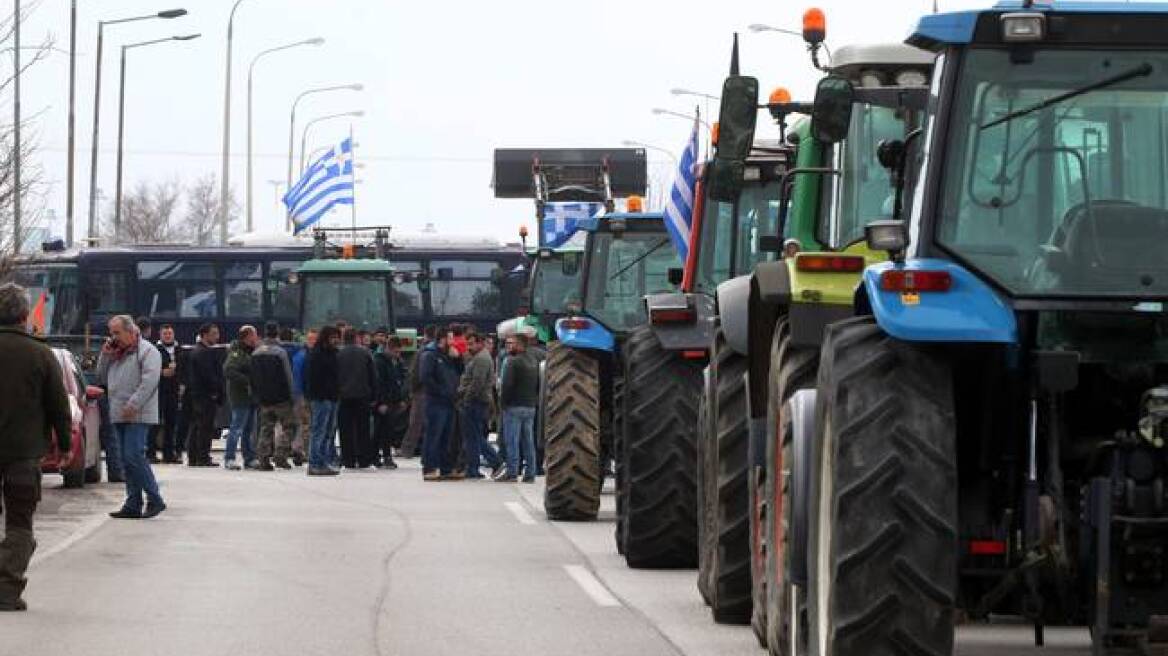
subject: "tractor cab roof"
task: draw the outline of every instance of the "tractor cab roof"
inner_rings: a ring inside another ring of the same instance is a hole
[[[862,44],[842,46],[833,53],[829,72],[857,82],[863,81],[865,74],[874,72],[894,74],[910,68],[928,72],[932,68],[936,55],[920,48],[900,43],[883,43],[879,44]],[[891,84],[893,80],[887,80],[883,84]]]

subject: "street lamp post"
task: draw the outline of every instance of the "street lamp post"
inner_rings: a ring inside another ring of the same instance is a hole
[[[124,146],[125,90],[127,52],[132,49],[174,41],[186,41],[198,38],[201,34],[190,34],[192,35],[175,36],[151,40],[121,46],[119,101],[118,134],[114,219],[114,233],[115,241],[119,241],[120,235],[122,208]]]
[[[772,32],[784,34],[801,38],[803,37],[803,33],[795,30],[780,28],[764,24],[756,23],[748,26],[748,29],[752,32],[756,33],[765,32]]]
[[[655,115],[659,115],[685,119],[692,122],[696,117],[698,122],[708,130],[712,129],[710,124],[705,120],[694,115],[691,115],[662,108],[654,108],[650,111]]]
[[[20,29],[21,25],[21,0],[14,0],[13,29],[14,48],[13,52],[14,70],[14,92],[13,165],[13,255],[20,255],[23,242],[21,220],[22,216],[21,197],[21,109],[20,101],[21,95]]]
[[[66,226],[66,244],[70,249],[73,244],[74,222],[75,153],[75,92],[76,68],[77,0],[71,0],[70,7],[70,27],[68,101],[67,135]]]
[[[229,163],[230,129],[231,85],[232,51],[233,43],[233,25],[236,12],[243,0],[236,0],[232,7],[229,17],[227,29],[225,65],[225,84],[223,122],[223,141],[221,170],[221,190],[219,212],[220,241],[224,246],[227,242],[227,232],[229,193]]]
[[[624,140],[621,144],[627,147],[642,148],[647,150],[651,150],[665,154],[672,160],[675,166],[679,166],[679,159],[673,152],[665,148],[642,142],[631,140]]]
[[[301,92],[294,100],[291,107],[288,146],[287,179],[287,187],[291,190],[292,184],[294,149],[294,137],[297,106],[302,99],[310,95],[341,90],[362,91],[363,85],[359,83],[344,85],[338,85],[314,88]],[[287,214],[286,229],[291,230],[291,215]]]
[[[304,127],[302,133],[302,138],[300,146],[300,152],[299,171],[302,176],[306,163],[307,136],[311,127],[315,124],[329,120],[346,117],[354,117],[359,118],[364,116],[364,110],[352,111],[332,114],[315,118],[307,122]]]
[[[92,144],[87,236],[91,241],[97,237],[97,179],[99,144],[100,106],[101,76],[103,48],[103,35],[105,26],[158,18],[163,19],[173,19],[187,15],[186,9],[172,9],[149,15],[103,21],[98,21],[98,29],[96,53],[94,116],[92,132]]]
[[[267,49],[256,54],[249,65],[247,87],[247,159],[246,202],[246,227],[248,233],[254,230],[253,208],[253,77],[256,64],[267,55],[297,47],[307,45],[318,46],[324,44],[324,39],[317,37]]]

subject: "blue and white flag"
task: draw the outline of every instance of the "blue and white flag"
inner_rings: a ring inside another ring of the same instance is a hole
[[[283,200],[294,226],[294,233],[298,233],[316,223],[336,205],[352,205],[354,201],[354,181],[352,140],[350,136],[323,155],[309,166],[299,181],[284,195]]]
[[[545,203],[544,208],[544,216],[541,228],[541,238],[540,245],[544,247],[557,248],[568,242],[577,231],[579,222],[596,216],[605,206],[601,203],[571,202],[562,203]]]
[[[699,121],[695,116],[694,126],[689,139],[680,159],[678,171],[671,191],[664,208],[664,222],[671,240],[683,263],[687,260],[689,250],[697,173]]]

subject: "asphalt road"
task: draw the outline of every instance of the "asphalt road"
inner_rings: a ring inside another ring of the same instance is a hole
[[[748,628],[714,625],[696,590],[693,571],[658,572],[628,570],[612,548],[612,498],[606,497],[600,522],[552,525],[542,517],[541,486],[483,482],[423,483],[414,460],[397,472],[347,473],[333,479],[307,478],[302,471],[266,473],[156,467],[170,509],[154,521],[116,521],[104,515],[120,502],[121,486],[105,484],[79,491],[54,489],[58,481],[48,478],[37,525],[39,545],[26,594],[30,612],[0,615],[0,656],[73,655],[99,656],[264,654],[331,655],[558,654],[619,656],[763,654]],[[976,627],[962,630],[959,654],[1037,654],[1065,656],[1087,652],[1082,631],[1053,631],[1046,650],[1027,648],[1028,627]]]

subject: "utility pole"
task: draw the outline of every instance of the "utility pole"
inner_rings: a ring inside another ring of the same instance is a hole
[[[228,238],[229,195],[230,191],[229,176],[230,163],[229,159],[230,139],[231,104],[231,81],[233,34],[233,24],[236,11],[243,0],[236,0],[230,14],[227,29],[226,60],[224,106],[223,148],[222,157],[221,190],[219,212],[220,244],[226,246]]]
[[[70,25],[68,115],[67,142],[67,166],[66,231],[65,238],[67,247],[72,247],[74,239],[74,207],[75,171],[75,100],[77,13],[77,0],[71,0],[70,15]]]
[[[14,0],[14,17],[13,26],[14,48],[13,54],[14,68],[14,102],[13,173],[13,227],[14,231],[13,246],[13,255],[19,255],[23,244],[21,220],[21,149],[21,106],[20,102],[21,92],[21,65],[20,54],[21,0]]]

